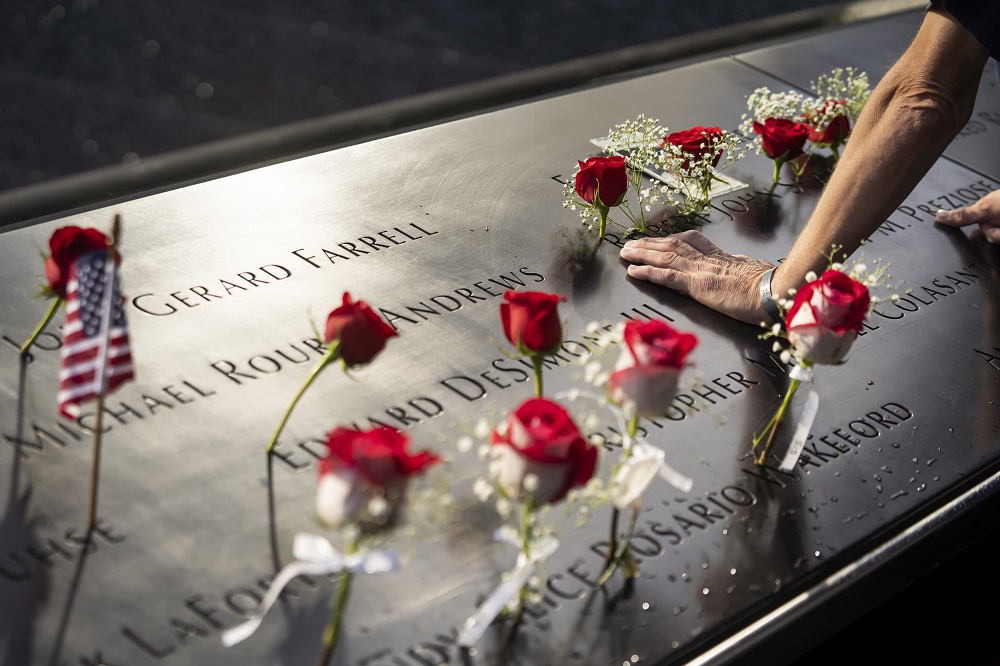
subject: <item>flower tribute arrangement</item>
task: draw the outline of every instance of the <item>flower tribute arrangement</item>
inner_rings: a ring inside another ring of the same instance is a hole
[[[531,360],[534,372],[535,396],[542,397],[544,388],[543,379],[544,358],[558,352],[562,341],[562,326],[558,314],[558,304],[566,300],[565,296],[535,291],[520,291],[508,290],[504,295],[504,301],[500,306],[500,315],[505,336],[522,356],[528,356]]]
[[[317,366],[312,370],[286,410],[266,449],[268,453],[272,451],[292,412],[308,388],[326,367],[339,360],[345,372],[354,367],[369,363],[383,350],[387,341],[398,335],[395,330],[379,317],[365,301],[354,301],[348,292],[344,292],[341,305],[329,313],[324,334],[322,338],[316,331],[316,338],[326,343],[327,349]]]
[[[78,258],[90,252],[108,247],[112,242],[102,231],[92,228],[83,228],[75,226],[65,226],[55,230],[49,240],[50,255],[43,257],[46,281],[42,286],[40,295],[50,300],[50,306],[40,322],[20,348],[21,355],[25,355],[65,301],[67,297],[67,285],[72,267]]]
[[[391,552],[374,548],[377,539],[397,525],[405,501],[410,480],[441,461],[438,456],[427,450],[410,453],[408,436],[390,428],[381,426],[366,430],[338,427],[327,435],[325,456],[320,460],[315,513],[328,528],[339,530],[346,545],[342,554],[323,536],[297,533],[293,547],[294,561],[285,566],[273,580],[253,618],[224,632],[221,640],[228,647],[243,641],[255,632],[285,586],[296,576],[339,574],[330,619],[323,635],[319,666],[328,664],[338,644],[354,574],[391,572],[399,568],[398,558]]]
[[[681,132],[672,133],[657,120],[640,115],[636,119],[615,125],[601,143],[604,154],[579,162],[574,176],[565,183],[563,207],[579,212],[582,221],[591,228],[597,222],[599,238],[604,238],[611,208],[620,208],[632,224],[625,236],[646,233],[646,213],[658,204],[672,204],[682,211],[701,209],[711,197],[713,182],[723,182],[717,174],[743,157],[749,148],[737,137],[716,127],[697,126]],[[630,188],[635,196],[635,210],[627,199]],[[653,177],[646,185],[643,179],[644,173]]]
[[[782,322],[773,324],[761,335],[762,339],[785,338],[789,347],[785,349],[779,339],[774,340],[773,351],[780,352],[783,363],[794,363],[789,387],[778,409],[760,433],[753,436],[754,463],[759,466],[764,465],[780,425],[783,421],[798,387],[803,383],[813,381],[814,365],[838,365],[846,362],[846,356],[872,309],[882,299],[872,294],[871,289],[884,285],[888,267],[879,262],[875,270],[870,272],[865,264],[857,263],[849,270],[831,260],[830,268],[821,275],[807,274],[805,285],[777,301]],[[819,397],[815,391],[811,391],[789,448],[780,465],[783,470],[790,470],[797,463],[817,410]]]
[[[606,392],[608,403],[616,413],[622,437],[622,450],[620,459],[610,472],[606,498],[612,505],[609,545],[604,571],[597,581],[602,586],[619,567],[626,579],[638,577],[639,569],[631,553],[631,544],[635,526],[646,490],[655,478],[659,477],[685,493],[691,489],[693,481],[666,464],[664,451],[651,445],[639,436],[641,417],[654,419],[662,415],[676,395],[680,376],[684,368],[689,365],[688,356],[698,343],[694,335],[678,331],[663,320],[652,319],[644,321],[635,320],[613,327],[590,326],[591,331],[610,330],[605,349],[614,343],[622,348],[612,371],[605,371],[597,359],[588,364],[585,377],[589,383]],[[621,511],[631,512],[624,538],[618,540],[618,526]]]
[[[809,84],[815,96],[808,96],[795,91],[772,92],[768,87],[757,88],[747,98],[748,113],[744,113],[740,129],[742,134],[752,140],[758,154],[763,153],[774,161],[774,183],[778,183],[781,167],[787,163],[793,167],[796,177],[800,177],[811,155],[820,149],[829,149],[835,162],[871,93],[867,74],[849,67],[835,69]]]
[[[673,186],[666,189],[664,194],[668,202],[674,205],[680,213],[701,211],[710,202],[713,183],[725,183],[718,174],[745,156],[750,147],[736,136],[717,127],[696,126],[687,130],[668,134],[662,139],[663,153],[659,166],[667,173],[674,176]]]

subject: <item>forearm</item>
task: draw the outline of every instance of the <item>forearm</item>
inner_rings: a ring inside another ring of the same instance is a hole
[[[774,277],[773,286],[775,294],[785,294],[789,288],[799,286],[809,271],[822,272],[835,245],[840,247],[839,257],[849,256],[902,202],[939,158],[970,116],[987,54],[984,49],[948,14],[930,12],[912,45],[877,86],[856,125],[847,146],[808,223]]]

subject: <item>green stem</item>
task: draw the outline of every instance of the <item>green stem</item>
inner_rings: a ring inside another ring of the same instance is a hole
[[[45,328],[51,321],[59,307],[63,303],[63,299],[57,296],[53,298],[50,307],[41,321],[28,338],[22,345],[19,351],[22,356],[25,355]]]
[[[778,184],[780,176],[780,171],[785,161],[783,158],[773,159],[773,183]]]
[[[267,447],[267,452],[270,453],[273,449],[282,431],[292,412],[303,395],[308,388],[324,368],[339,357],[339,340],[330,346],[318,365],[311,372],[302,386],[294,397],[291,403],[284,414],[276,430]]]
[[[607,207],[602,206],[598,208],[600,221],[599,222],[599,239],[603,239],[605,236],[607,223],[608,209]]]
[[[542,376],[543,368],[543,356],[539,354],[535,354],[531,357],[534,370],[534,384],[536,397],[542,398],[543,394],[543,380]]]
[[[618,567],[622,567],[624,578],[629,579],[638,577],[639,570],[631,551],[631,544],[638,515],[638,510],[633,509],[630,514],[629,524],[625,535],[615,550],[611,551],[612,556],[604,571],[596,583],[596,587],[601,587],[608,581]],[[616,516],[619,510],[615,509]]]
[[[526,557],[530,557],[532,544],[532,540],[535,517],[535,513],[530,501],[526,501],[522,503],[521,514],[520,535],[521,543],[521,549]],[[516,610],[512,618],[513,625],[517,626],[520,622],[525,601],[527,597],[527,587],[529,583],[525,583],[520,590],[518,602]]]
[[[343,615],[348,600],[353,573],[347,571],[338,581],[333,611],[328,625],[323,636],[323,649],[318,666],[326,666],[330,660],[339,640]],[[356,553],[358,546],[358,536],[352,536],[348,542],[344,553],[350,555]]]
[[[788,409],[792,399],[797,389],[801,382],[797,379],[793,379],[785,396],[779,408],[771,422],[770,429],[765,445],[754,461],[755,465],[759,466],[763,466],[768,455],[777,431]]]

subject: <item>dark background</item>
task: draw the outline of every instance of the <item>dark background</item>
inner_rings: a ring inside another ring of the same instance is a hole
[[[349,2],[345,0],[177,1],[67,0],[61,4],[0,0],[0,192],[110,165],[128,163],[183,148],[512,73],[822,5],[839,4],[828,0],[699,1],[575,0],[507,0],[491,3],[455,0]],[[980,545],[947,562],[798,661],[801,666],[833,663],[1000,664],[993,634],[1000,615],[1000,578],[994,558],[1000,539],[991,533]]]
[[[757,2],[657,0],[506,0],[491,3],[473,0],[374,0],[367,2],[340,0],[63,0],[61,4],[24,0],[1,0],[0,5],[0,191],[113,164],[119,164],[215,140],[592,55],[812,7],[835,4],[830,0],[764,0]]]

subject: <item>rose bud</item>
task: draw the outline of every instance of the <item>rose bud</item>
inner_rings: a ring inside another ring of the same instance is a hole
[[[599,452],[584,439],[567,411],[558,404],[542,398],[530,398],[510,414],[504,424],[492,433],[493,457],[491,471],[499,487],[509,499],[529,502],[534,506],[558,502],[573,488],[584,485],[593,477]]]
[[[722,149],[713,147],[724,137],[725,132],[718,127],[708,127],[696,126],[690,129],[669,134],[663,141],[664,145],[669,144],[679,147],[684,154],[691,157],[683,162],[680,168],[684,170],[690,169],[690,160],[700,161],[715,150],[714,156],[712,156],[711,163],[713,167],[717,165],[723,153]]]
[[[693,334],[679,332],[664,321],[655,319],[646,321],[629,321],[625,326],[623,337],[623,349],[609,378],[609,387],[613,401],[617,404],[632,403],[638,415],[654,418],[662,415],[675,396],[680,373],[686,364],[687,356],[699,342]]]
[[[409,439],[406,435],[388,427],[377,427],[367,431],[339,427],[329,433],[326,441],[327,455],[319,461],[319,478],[316,509],[319,516],[325,523],[336,528],[355,523],[363,523],[370,529],[392,525],[404,499],[407,486],[411,476],[440,461],[436,455],[426,450],[413,454],[406,451]]]
[[[819,278],[806,284],[797,291],[793,302],[786,315],[788,339],[797,351],[810,362],[817,364],[837,364],[844,358],[860,331],[867,316],[870,304],[870,296],[866,286],[839,271],[828,270]]]
[[[838,114],[828,121],[825,128],[821,128],[817,125],[810,123],[809,140],[817,145],[826,146],[836,146],[843,142],[850,133],[850,121],[844,110],[845,100],[829,100],[814,113],[814,118],[822,118],[829,114]]]
[[[764,124],[753,121],[753,131],[761,136],[762,147],[766,155],[772,159],[781,159],[786,160],[793,159],[803,154],[803,147],[809,136],[809,127],[801,123],[781,118],[767,118]]]
[[[59,298],[66,299],[66,289],[71,265],[81,256],[95,250],[108,248],[108,238],[104,233],[96,229],[73,226],[65,226],[56,230],[49,239],[50,253],[45,262],[45,271],[50,290]]]
[[[344,292],[342,305],[331,312],[326,323],[325,340],[327,344],[339,342],[339,355],[348,367],[368,363],[382,350],[389,338],[395,337],[399,334],[376,314],[365,301],[353,301],[348,293]]]
[[[562,341],[562,328],[557,309],[558,303],[567,300],[561,295],[541,292],[508,290],[504,295],[504,301],[500,306],[500,314],[505,336],[521,353],[533,355],[554,353]]]
[[[627,194],[628,182],[625,159],[622,155],[592,157],[584,162],[578,162],[579,170],[575,178],[575,185],[576,191],[583,201],[595,206],[607,208],[619,205]]]

